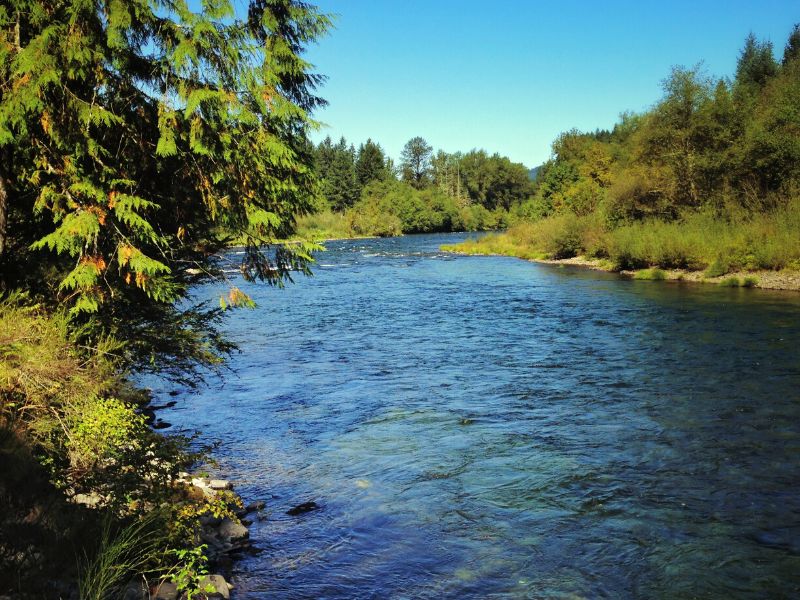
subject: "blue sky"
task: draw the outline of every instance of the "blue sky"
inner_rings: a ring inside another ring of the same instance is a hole
[[[476,1],[472,0],[315,0],[322,11],[336,14],[336,28],[305,55],[328,80],[319,92],[331,104],[315,116],[328,126],[313,136],[315,140],[343,135],[356,144],[371,137],[396,159],[407,139],[420,134],[433,146],[450,152],[478,148],[501,153],[532,168],[548,158],[553,137],[572,126],[584,130],[612,127],[621,111],[646,109],[661,96],[661,83],[673,65],[693,66],[701,61],[710,76],[732,76],[738,53],[750,30],[759,38],[772,40],[779,55],[794,23],[800,22],[800,0],[731,1],[727,2],[604,1],[528,2],[521,0]]]

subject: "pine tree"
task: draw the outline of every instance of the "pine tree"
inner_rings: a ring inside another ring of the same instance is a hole
[[[800,24],[795,24],[784,49],[784,52],[782,60],[782,65],[785,66],[790,62],[800,58]]]
[[[223,276],[213,256],[231,235],[241,236],[247,249],[241,269],[246,278],[281,283],[293,268],[307,270],[310,246],[263,247],[291,232],[295,216],[308,210],[316,192],[307,136],[311,110],[323,103],[313,92],[320,79],[301,56],[303,48],[325,32],[330,20],[302,0],[251,0],[246,15],[237,15],[228,0],[205,0],[199,10],[184,0],[9,0],[0,7],[0,242],[2,285],[37,285],[29,279],[52,265],[52,251],[59,258],[55,301],[70,303],[76,321],[88,323],[98,335],[140,329],[140,335],[128,348],[138,357],[191,356],[209,360],[224,344],[207,325],[214,319],[213,311],[180,312],[175,306],[193,282]],[[248,303],[248,298],[234,288],[222,305]],[[47,279],[39,279],[40,289],[52,287]]]
[[[778,64],[774,57],[772,43],[768,41],[759,42],[751,32],[745,40],[745,45],[741,52],[737,63],[736,76],[736,83],[740,85],[759,88],[763,87],[769,79],[778,72]]]
[[[379,145],[369,139],[359,147],[356,159],[356,174],[359,185],[363,187],[372,181],[385,179],[387,175],[385,164],[386,159],[383,151]]]

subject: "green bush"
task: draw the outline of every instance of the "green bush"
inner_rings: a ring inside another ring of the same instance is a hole
[[[70,431],[67,445],[71,464],[80,469],[86,469],[122,458],[124,453],[139,449],[146,438],[147,431],[144,417],[137,414],[132,406],[114,398],[95,398],[86,403],[79,413],[71,415]]]

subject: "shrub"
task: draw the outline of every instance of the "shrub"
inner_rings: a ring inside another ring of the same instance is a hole
[[[658,268],[653,268],[649,269],[644,269],[636,272],[633,277],[637,280],[649,280],[660,281],[666,279],[666,273]]]
[[[112,398],[95,398],[85,403],[80,412],[71,416],[70,430],[67,445],[72,466],[81,470],[93,468],[121,458],[125,452],[138,449],[146,435],[145,417],[136,413],[132,407],[119,400]]]

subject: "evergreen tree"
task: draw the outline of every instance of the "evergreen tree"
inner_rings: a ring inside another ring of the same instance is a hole
[[[759,42],[751,32],[746,39],[744,47],[741,52],[737,63],[736,76],[736,83],[742,86],[760,88],[764,86],[768,80],[777,73],[778,65],[774,57],[772,43],[768,41]]]
[[[781,65],[785,66],[790,62],[796,60],[800,57],[800,24],[795,24],[785,47]]]
[[[359,147],[356,160],[356,174],[359,185],[363,187],[371,181],[385,179],[387,175],[385,163],[386,159],[383,151],[379,145],[369,139]]]
[[[245,17],[237,15],[228,0],[209,0],[191,9],[185,0],[133,0],[126,2],[91,0],[9,0],[0,7],[0,253],[2,286],[34,286],[44,293],[56,288],[54,301],[70,303],[74,318],[95,336],[115,334],[130,340],[128,354],[141,365],[153,365],[160,356],[167,367],[183,368],[187,359],[212,360],[225,345],[212,328],[216,311],[178,309],[176,302],[187,295],[188,285],[206,278],[222,278],[219,262],[212,259],[230,234],[240,236],[247,247],[241,267],[244,277],[280,283],[293,268],[307,270],[309,246],[262,247],[291,233],[295,216],[309,210],[316,190],[306,132],[311,122],[309,111],[323,103],[313,92],[319,81],[301,55],[304,46],[322,35],[330,20],[302,0],[251,0]],[[233,289],[223,305],[247,303],[247,296]],[[52,258],[47,251],[57,254],[56,282],[50,282]]]
[[[332,208],[337,211],[342,211],[355,204],[360,194],[360,190],[356,176],[355,161],[355,151],[353,147],[348,145],[343,136],[334,148],[333,158],[330,170],[326,177],[324,187],[326,196]]]

